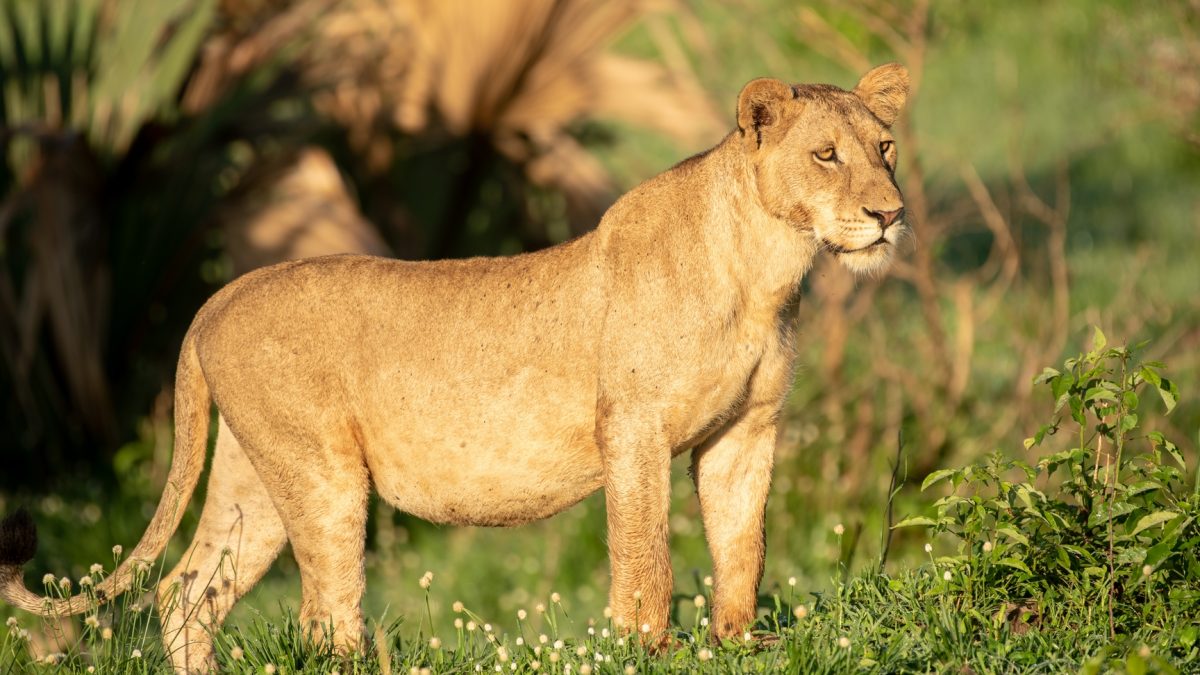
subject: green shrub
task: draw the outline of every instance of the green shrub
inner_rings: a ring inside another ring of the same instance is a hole
[[[1042,606],[1070,597],[1082,606],[1102,609],[1111,635],[1132,632],[1146,621],[1151,606],[1178,617],[1200,617],[1200,483],[1185,484],[1186,462],[1176,446],[1160,432],[1143,430],[1139,413],[1146,395],[1160,400],[1169,415],[1179,398],[1178,385],[1163,375],[1163,363],[1138,361],[1135,348],[1110,346],[1097,328],[1091,351],[1066,360],[1061,370],[1046,368],[1034,381],[1049,388],[1054,398],[1054,418],[1024,443],[1029,453],[1066,438],[1065,447],[1030,461],[1008,458],[998,452],[965,468],[938,470],[926,476],[921,490],[949,482],[954,491],[933,504],[934,515],[908,518],[895,526],[926,526],[957,539],[957,554],[936,561],[959,567],[968,593],[998,594],[1010,601],[996,609],[998,622],[1022,607],[1035,615]],[[1196,642],[1196,618],[1180,627],[1180,643],[1189,648]]]

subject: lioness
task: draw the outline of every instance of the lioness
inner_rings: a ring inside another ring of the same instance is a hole
[[[221,290],[200,310],[184,340],[176,377],[176,449],[164,495],[144,537],[117,570],[95,589],[103,600],[128,590],[133,566],[158,557],[178,524],[204,466],[211,403],[219,410],[219,428],[206,502],[191,548],[159,588],[167,651],[180,672],[211,668],[211,633],[290,541],[302,575],[301,618],[307,628],[351,650],[360,644],[368,492],[373,488],[398,510],[438,523],[508,526],[545,518],[605,489],[613,619],[653,641],[666,639],[673,580],[668,547],[669,468],[672,457],[693,449],[693,469],[714,566],[713,628],[718,638],[739,634],[753,620],[764,555],[764,520],[778,417],[792,379],[799,282],[822,249],[858,273],[884,269],[904,229],[902,197],[894,179],[897,151],[889,131],[908,95],[907,70],[891,63],[872,70],[849,92],[830,85],[790,85],[775,79],[754,79],[737,97],[737,129],[711,149],[638,186],[614,204],[594,232],[545,251],[505,258],[410,262],[362,256],[334,256],[284,263],[245,274]],[[24,588],[20,566],[32,556],[33,525],[26,514],[0,527],[0,594],[12,604],[42,615],[79,613],[89,604],[80,596],[50,602]]]

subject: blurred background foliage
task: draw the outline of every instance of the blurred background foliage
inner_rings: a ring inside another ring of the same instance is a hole
[[[117,543],[135,543],[157,500],[171,455],[171,381],[179,343],[196,309],[219,286],[246,270],[289,258],[352,251],[414,259],[506,254],[548,246],[590,229],[620,192],[717,141],[731,129],[734,97],[745,80],[764,75],[850,87],[869,66],[894,59],[911,68],[914,97],[898,130],[901,180],[915,237],[894,271],[881,279],[856,279],[825,260],[808,276],[801,306],[800,366],[784,424],[768,517],[767,585],[796,574],[803,589],[824,588],[839,561],[855,568],[878,559],[892,465],[913,485],[935,467],[960,465],[998,448],[1017,456],[1048,408],[1030,387],[1034,374],[1084,345],[1094,324],[1115,339],[1152,340],[1146,356],[1166,361],[1185,397],[1171,417],[1153,420],[1195,461],[1200,408],[1193,395],[1200,366],[1200,282],[1195,269],[1200,200],[1200,1],[963,3],[946,1],[618,0],[0,0],[0,425],[0,510],[31,503],[43,528],[43,546],[30,572],[81,573]],[[484,614],[509,613],[559,591],[582,616],[598,616],[607,588],[602,495],[558,517],[512,531],[440,529],[378,505],[370,526],[368,614],[420,615],[419,575],[433,569],[435,606],[460,599]],[[689,595],[709,567],[694,496],[680,460],[671,523],[679,590]],[[276,599],[298,600],[298,578],[287,556],[238,612],[277,613]],[[891,565],[919,553],[920,541],[893,541]],[[922,497],[907,488],[895,508],[918,510]]]

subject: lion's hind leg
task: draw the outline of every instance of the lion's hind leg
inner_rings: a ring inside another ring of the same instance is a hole
[[[286,540],[283,524],[261,480],[222,417],[221,419],[206,500],[196,534],[182,560],[159,586],[159,605],[163,622],[164,643],[176,672],[206,672],[213,669],[211,632],[217,630],[235,603],[258,582],[278,555]]]

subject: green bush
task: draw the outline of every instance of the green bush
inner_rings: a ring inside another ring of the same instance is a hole
[[[1024,442],[1028,452],[1065,438],[1067,447],[1030,461],[1008,458],[998,452],[966,468],[937,470],[926,477],[922,490],[947,482],[955,489],[933,504],[934,515],[908,518],[896,526],[926,526],[957,539],[957,554],[938,561],[960,567],[970,593],[999,593],[1011,602],[997,609],[1000,618],[1016,607],[1036,607],[1071,596],[1106,611],[1110,633],[1128,632],[1145,622],[1148,608],[1159,607],[1181,617],[1200,617],[1200,481],[1186,486],[1184,457],[1161,432],[1141,429],[1139,410],[1147,393],[1171,411],[1180,397],[1177,385],[1162,374],[1162,363],[1138,361],[1135,348],[1108,346],[1104,334],[1096,328],[1092,351],[1066,360],[1061,370],[1047,368],[1034,381],[1049,388],[1054,398],[1054,418]],[[1196,641],[1196,623],[1182,628],[1184,644]]]

